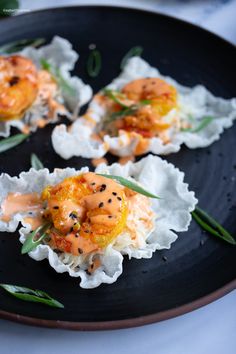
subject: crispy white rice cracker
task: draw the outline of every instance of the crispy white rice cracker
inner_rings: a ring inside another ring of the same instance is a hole
[[[183,143],[192,149],[197,148],[202,148],[208,146],[220,138],[220,134],[227,128],[231,127],[236,117],[236,99],[224,99],[213,96],[204,86],[198,85],[192,88],[186,87],[179,84],[176,81],[169,77],[162,76],[158,70],[152,67],[144,60],[138,57],[133,57],[127,63],[120,75],[115,79],[106,87],[115,90],[121,90],[126,84],[135,79],[146,77],[157,77],[162,78],[175,87],[178,92],[178,100],[180,108],[180,116],[181,120],[189,121],[189,115],[195,118],[199,125],[204,116],[211,116],[215,119],[207,126],[198,132],[172,132],[171,142],[164,145],[160,138],[156,137],[150,139],[150,143],[146,152],[150,152],[160,155],[165,155],[179,151]],[[96,133],[103,118],[106,113],[105,109],[95,100],[91,100],[88,111],[95,124],[90,124],[83,117],[76,120],[67,131],[66,125],[58,125],[54,130],[52,136],[52,142],[55,150],[62,158],[67,159],[73,156],[81,156],[87,158],[97,158],[101,157],[109,150],[114,154],[120,156],[128,156],[133,154],[139,141],[139,137],[134,137],[130,139],[128,134],[120,130],[118,137],[112,137],[105,135],[103,144],[92,139],[91,135]],[[170,116],[176,114],[175,109],[168,113]]]
[[[151,258],[153,253],[157,250],[165,249],[169,249],[171,245],[177,238],[176,232],[181,232],[187,230],[191,220],[191,211],[193,211],[197,202],[193,192],[188,191],[188,184],[183,182],[184,177],[184,173],[180,171],[171,164],[156,156],[150,155],[136,163],[130,162],[123,166],[117,163],[110,166],[100,165],[95,172],[119,175],[129,179],[130,175],[145,188],[151,192],[161,197],[161,199],[152,199],[152,209],[156,215],[154,230],[144,238],[142,247],[137,249],[124,242],[124,246],[121,250],[122,239],[117,247],[115,241],[106,248],[103,253],[98,255],[102,264],[92,275],[88,275],[86,271],[88,264],[96,254],[91,254],[90,258],[85,261],[81,256],[76,256],[66,253],[57,254],[48,245],[40,244],[36,249],[29,253],[30,257],[38,261],[47,258],[51,266],[59,273],[68,272],[71,277],[81,277],[80,286],[84,288],[93,288],[98,286],[102,283],[114,283],[122,272],[123,255],[136,258]],[[9,193],[14,193],[18,192],[22,193],[41,192],[46,185],[54,185],[64,180],[66,177],[87,172],[89,168],[85,167],[78,171],[70,168],[64,169],[55,169],[53,173],[49,173],[47,169],[37,171],[32,169],[28,172],[22,172],[19,177],[11,177],[5,173],[0,176],[0,206]],[[18,213],[8,222],[0,221],[0,231],[15,232],[20,222],[22,226],[19,231],[21,244],[25,242],[26,236],[31,230],[30,225],[23,221],[25,214]]]
[[[59,90],[56,99],[59,103],[64,104],[68,107],[71,112],[76,109],[77,105],[81,106],[87,103],[92,98],[92,90],[90,86],[85,84],[81,79],[75,76],[71,78],[70,71],[74,69],[75,64],[79,57],[79,56],[72,48],[71,43],[67,40],[58,36],[55,36],[50,44],[43,46],[38,49],[31,47],[24,48],[19,54],[30,58],[39,70],[41,67],[40,62],[41,58],[47,60],[52,66],[60,69],[61,76],[63,77],[73,90],[74,94],[73,96],[69,91],[63,90],[63,92]],[[20,130],[24,128],[25,125],[29,126],[31,131],[33,132],[37,130],[37,122],[41,117],[47,113],[47,108],[42,103],[39,97],[37,97],[34,103],[26,112],[22,119],[12,120],[5,122],[0,122],[0,136],[7,137],[10,135],[10,128],[15,127]],[[68,111],[57,110],[54,117],[50,121],[50,123],[54,123],[58,121],[58,114],[65,114],[69,119],[72,119],[72,114]]]

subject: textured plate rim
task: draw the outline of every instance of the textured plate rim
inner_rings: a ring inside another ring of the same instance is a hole
[[[79,322],[55,320],[49,320],[26,316],[6,311],[0,310],[0,318],[28,325],[42,327],[86,331],[111,330],[129,328],[141,326],[158,322],[176,317],[187,313],[209,304],[236,289],[236,278],[234,280],[214,291],[193,301],[180,306],[152,314],[128,319],[121,320],[94,322]],[[205,33],[223,42],[235,51],[236,47],[233,43],[210,31],[190,22],[168,15],[159,12],[138,8],[117,6],[95,5],[86,5],[66,6],[43,9],[24,14],[18,15],[16,17],[4,18],[0,20],[0,28],[2,23],[15,21],[16,18],[21,17],[28,17],[35,14],[41,14],[53,11],[54,12],[66,11],[66,10],[83,8],[84,9],[116,9],[126,11],[130,11],[155,15],[177,23],[181,23],[197,30]]]

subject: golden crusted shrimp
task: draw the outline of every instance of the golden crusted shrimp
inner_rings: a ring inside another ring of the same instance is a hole
[[[135,104],[139,104],[145,101],[145,104],[141,104],[139,108],[131,114],[125,115],[120,119],[116,120],[115,124],[118,129],[122,129],[128,131],[132,131],[141,134],[143,137],[150,138],[154,136],[161,135],[171,127],[171,122],[166,122],[162,118],[166,116],[172,109],[177,108],[177,92],[175,88],[163,80],[158,78],[143,78],[132,81],[123,87],[122,92],[128,100],[132,100]]]
[[[18,55],[14,55],[7,57],[0,57],[0,121],[5,121],[13,119],[20,119],[28,107],[30,107],[36,98],[38,91],[38,77],[37,70],[35,66],[31,60],[25,57]]]
[[[78,255],[82,249],[85,252],[89,252],[94,249],[106,247],[110,243],[122,232],[125,227],[128,213],[128,204],[124,188],[116,182],[90,172],[81,175],[67,178],[62,182],[54,186],[47,186],[42,193],[42,200],[47,203],[47,208],[44,213],[44,218],[51,220],[53,224],[53,230],[50,234],[51,240],[51,245],[62,251]]]

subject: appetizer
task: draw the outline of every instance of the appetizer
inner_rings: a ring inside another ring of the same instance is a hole
[[[225,128],[231,127],[236,116],[236,99],[224,99],[213,96],[204,86],[198,85],[192,88],[182,86],[171,78],[161,75],[157,69],[152,67],[145,61],[139,57],[129,59],[119,77],[113,80],[112,83],[95,95],[86,113],[72,124],[69,129],[64,125],[60,125],[55,128],[52,135],[53,147],[58,154],[65,159],[75,156],[82,156],[88,158],[99,158],[109,151],[115,155],[131,157],[149,152],[156,154],[168,154],[179,151],[183,143],[192,149],[207,146],[218,139]]]
[[[93,172],[89,172],[87,166],[78,171],[72,168],[56,169],[51,173],[46,169],[38,170],[32,169],[28,172],[22,172],[18,178],[3,173],[0,177],[0,231],[14,232],[22,224],[19,230],[23,253],[29,253],[29,256],[38,261],[47,258],[50,265],[59,273],[68,272],[71,277],[80,277],[80,286],[84,288],[93,288],[98,286],[102,283],[114,283],[122,272],[123,257],[150,258],[156,250],[169,249],[171,245],[177,238],[176,232],[187,230],[191,220],[191,213],[195,207],[197,200],[184,181],[184,174],[172,165],[158,157],[150,155],[136,163],[129,162],[124,167],[117,163],[108,167],[103,163]]]
[[[31,47],[26,47],[22,51],[8,55],[0,55],[0,74],[1,78],[0,89],[0,136],[6,137],[10,135],[10,127],[16,127],[24,133],[28,133],[35,130],[39,127],[43,127],[47,124],[56,122],[61,115],[71,118],[73,117],[73,111],[78,109],[82,105],[88,102],[91,97],[92,93],[90,86],[84,84],[80,78],[70,76],[70,72],[73,68],[78,58],[78,54],[73,50],[71,44],[65,39],[55,36],[50,45],[46,45],[38,49]]]

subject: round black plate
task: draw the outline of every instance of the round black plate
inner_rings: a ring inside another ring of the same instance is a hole
[[[65,304],[65,310],[53,309],[38,304],[26,303],[11,297],[1,290],[0,303],[1,315],[19,321],[49,326],[83,329],[115,328],[133,326],[170,317],[185,312],[210,301],[235,287],[236,269],[235,248],[202,232],[193,221],[188,232],[179,234],[179,238],[170,249],[155,253],[151,260],[124,260],[124,271],[115,284],[103,285],[96,289],[86,290],[80,288],[78,279],[69,277],[68,274],[58,274],[49,266],[47,261],[36,262],[27,256],[21,256],[17,234],[0,234],[0,268],[1,282],[27,286],[44,290]],[[143,57],[159,69],[164,74],[169,75],[185,85],[203,84],[215,94],[227,98],[235,96],[236,74],[235,70],[236,52],[234,47],[216,36],[197,27],[166,16],[136,10],[107,7],[76,7],[41,11],[0,21],[0,44],[23,38],[38,37],[46,37],[49,41],[55,34],[69,39],[80,55],[80,60],[75,69],[75,73],[91,85],[95,91],[109,83],[119,72],[120,59],[132,46],[141,45],[144,49]],[[236,190],[235,186],[236,170],[236,125],[223,134],[221,140],[213,144],[210,148],[193,150],[183,147],[179,153],[166,158],[185,172],[185,179],[200,200],[200,206],[209,212],[234,234],[236,234]],[[48,168],[72,166],[78,168],[85,165],[92,166],[89,160],[78,158],[65,161],[55,154],[51,146],[50,137],[53,126],[49,126],[32,135],[27,142],[10,151],[0,154],[0,171],[15,175],[30,168],[30,153],[34,151]],[[86,62],[89,52],[88,45],[95,42],[102,55],[102,70],[99,78],[91,79],[86,74]],[[115,161],[116,157],[109,157],[109,162]]]

